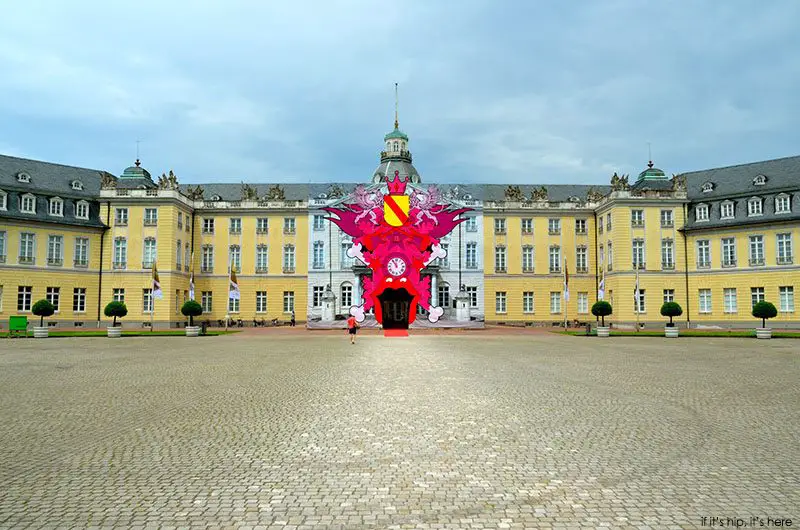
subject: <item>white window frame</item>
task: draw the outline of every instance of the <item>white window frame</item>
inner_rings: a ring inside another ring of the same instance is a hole
[[[775,214],[784,214],[791,213],[791,199],[789,195],[785,194],[780,194],[775,197]]]
[[[766,180],[767,180],[765,175],[757,175],[753,180],[753,185],[760,186],[762,186],[766,184]]]
[[[294,309],[295,299],[295,295],[294,291],[283,291],[283,313],[291,313]]]
[[[32,305],[32,294],[33,286],[18,286],[17,311],[20,312],[30,312]]]
[[[79,287],[75,287],[73,290],[73,313],[86,313],[86,288]]]
[[[638,298],[634,297],[635,304],[634,311],[635,313],[644,314],[646,313],[646,289],[640,289],[638,293]]]
[[[534,246],[532,245],[522,245],[522,272],[526,273],[530,273],[534,272],[534,265],[535,261]]]
[[[495,314],[507,314],[507,291],[495,291]]]
[[[157,248],[157,240],[153,237],[146,237],[143,239],[142,262],[142,268],[152,268],[156,262],[158,253]]]
[[[269,265],[269,249],[268,245],[264,244],[260,244],[256,246],[256,273],[267,273]]]
[[[506,218],[494,218],[494,233],[497,235],[501,235],[506,234]]]
[[[256,313],[267,313],[267,291],[256,291]]]
[[[561,235],[561,218],[548,218],[548,235]]]
[[[5,211],[7,210],[8,199],[8,195],[5,191],[1,190],[0,191],[0,210]]]
[[[793,313],[795,309],[794,308],[794,286],[779,286],[779,312],[784,313]]]
[[[589,310],[589,299],[588,292],[578,292],[577,304],[578,306],[578,314],[588,314]]]
[[[548,255],[549,273],[553,274],[556,273],[560,273],[562,268],[561,267],[561,249],[559,245],[551,245],[549,248]]]
[[[348,282],[343,282],[340,286],[340,305],[343,312],[350,308],[353,304],[353,285]]]
[[[708,222],[710,218],[709,213],[709,205],[702,203],[696,206],[695,211],[695,218],[696,222]]]
[[[176,267],[178,271],[182,268],[182,261],[184,249],[182,242],[179,238],[176,243]]]
[[[751,293],[751,302],[752,306],[761,301],[765,301],[765,291],[764,287],[751,287],[750,291]]]
[[[465,226],[465,230],[468,232],[476,232],[477,230],[477,220],[476,216],[468,216],[466,217]]]
[[[206,244],[201,246],[201,273],[209,273],[213,272],[214,268],[214,246],[210,244]]]
[[[156,208],[146,207],[148,208],[144,208],[144,213],[143,222],[144,226],[158,226],[158,209]]]
[[[575,256],[576,260],[576,273],[588,273],[588,247],[585,245],[580,245],[576,247],[576,252]]]
[[[32,214],[36,214],[36,199],[35,195],[29,193],[25,193],[20,198],[20,211],[23,213]]]
[[[723,312],[726,314],[734,314],[738,313],[738,294],[736,288],[723,288]]]
[[[661,262],[662,270],[672,270],[675,268],[675,264],[674,253],[675,249],[674,240],[671,238],[663,238],[661,242]]]
[[[284,224],[283,225],[283,230],[284,234],[292,235],[296,233],[296,221],[294,217],[283,217]]]
[[[204,313],[211,313],[213,309],[213,291],[201,291],[201,304]]]
[[[732,201],[723,201],[720,206],[720,218],[723,220],[733,219],[735,216],[735,203]]]
[[[722,267],[736,267],[737,261],[736,241],[735,237],[723,237],[721,240],[721,263]]]
[[[466,286],[465,291],[470,298],[470,307],[475,308],[479,307],[478,302],[478,286]]]
[[[645,215],[643,209],[631,209],[631,226],[635,228],[640,228],[644,227],[645,223]]]
[[[115,226],[127,226],[128,222],[129,216],[128,208],[121,207],[117,207],[115,210]]]
[[[233,266],[233,271],[237,273],[241,272],[241,246],[237,244],[232,244],[234,245],[229,245],[229,253],[228,262],[229,268]]]
[[[47,259],[47,264],[53,266],[60,266],[63,264],[64,250],[64,235],[52,235],[52,234],[48,236]]]
[[[325,219],[324,215],[314,214],[312,218],[312,231],[325,231]]]
[[[325,290],[325,286],[313,285],[312,290],[311,304],[313,308],[318,308],[322,306],[322,300]]]
[[[296,257],[295,246],[291,244],[285,244],[283,248],[283,272],[294,272],[296,269]]]
[[[77,267],[84,267],[88,266],[89,256],[89,247],[90,243],[88,237],[76,237],[74,242],[73,265]]]
[[[698,289],[698,312],[701,314],[711,314],[713,307],[713,300],[712,302],[713,295],[712,290],[708,288]]]
[[[261,218],[256,218],[256,234],[267,234],[269,229],[269,219],[265,217]]]
[[[312,251],[312,269],[325,269],[325,247],[324,242],[319,240],[313,242]]]
[[[663,303],[675,302],[675,289],[663,289],[662,296],[663,294]]]
[[[533,226],[534,226],[532,218],[521,218],[521,233],[528,235],[533,234]]]
[[[477,242],[467,242],[465,252],[465,268],[470,269],[478,269],[478,263]]]
[[[662,209],[660,212],[660,222],[662,228],[672,228],[674,225],[674,210],[670,209]]]
[[[753,197],[747,200],[748,210],[748,217],[757,217],[763,215],[763,199],[757,197]]]
[[[53,197],[48,200],[48,215],[53,216],[59,217],[63,217],[64,213],[64,201],[59,197]]]
[[[764,239],[763,235],[749,235],[748,247],[749,265],[752,266],[763,266],[765,263],[765,256]]]
[[[534,291],[525,291],[522,293],[523,305],[523,314],[534,314],[535,310],[535,304]]]
[[[228,303],[228,313],[232,314],[236,314],[240,313],[240,299],[238,298],[229,298]]]
[[[75,214],[76,218],[81,219],[89,219],[89,213],[90,209],[88,201],[81,200],[76,202],[76,207]]]
[[[563,293],[560,291],[550,291],[550,314],[560,314],[562,311],[562,297]]]
[[[49,302],[54,306],[55,313],[60,313],[60,287],[54,286],[47,286],[46,289],[46,294],[45,299]]]
[[[495,263],[494,265],[495,273],[503,273],[507,272],[507,248],[503,245],[496,245],[494,254],[495,256]]]
[[[780,265],[787,265],[793,263],[793,240],[791,231],[786,233],[780,233],[776,234],[776,262]]]
[[[112,301],[125,303],[125,289],[123,288],[113,288],[112,291]]]
[[[233,218],[229,218],[229,234],[241,234],[242,230],[242,219],[238,217]]]
[[[632,240],[632,269],[646,270],[645,240],[641,238],[636,239]]]
[[[151,314],[154,310],[154,302],[152,288],[144,288],[142,291],[142,313],[147,314]]]
[[[36,258],[36,234],[31,232],[20,232],[19,255],[18,263],[35,264]],[[26,251],[30,250],[30,252]]]
[[[215,234],[215,218],[211,217],[209,218],[203,218],[203,223],[202,234]]]
[[[711,262],[712,258],[711,253],[711,244],[710,240],[705,239],[701,240],[696,240],[696,268],[701,269],[707,269],[711,267]],[[706,250],[707,257],[707,261],[702,261],[703,254],[702,250]]]
[[[707,182],[702,185],[701,189],[703,193],[708,193],[714,190],[715,185],[711,182]]]
[[[575,219],[575,234],[588,234],[588,223],[586,219],[582,218],[577,218],[579,219]]]

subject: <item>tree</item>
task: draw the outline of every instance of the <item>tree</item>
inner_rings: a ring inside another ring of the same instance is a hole
[[[601,318],[601,326],[605,328],[604,317],[608,316],[613,313],[612,307],[610,303],[605,301],[599,301],[592,305],[591,311],[594,316]]]
[[[32,308],[32,313],[37,316],[40,316],[40,327],[43,327],[43,318],[51,316],[55,313],[55,308],[53,304],[45,299],[37,301]]]
[[[181,313],[185,316],[189,316],[189,326],[193,326],[193,318],[201,315],[203,311],[201,304],[194,300],[187,300],[183,305],[181,309]]]
[[[766,319],[768,319],[776,317],[778,313],[776,307],[771,303],[766,301],[762,301],[757,303],[753,306],[752,313],[754,317],[762,319],[762,328],[766,328]]]
[[[108,317],[113,317],[112,327],[116,327],[116,319],[126,316],[128,312],[127,308],[123,302],[116,301],[112,301],[106,306],[104,310],[104,314]]]
[[[663,316],[669,317],[670,321],[669,322],[668,327],[673,327],[673,317],[681,316],[683,312],[681,306],[676,302],[665,302],[662,306],[659,313]]]

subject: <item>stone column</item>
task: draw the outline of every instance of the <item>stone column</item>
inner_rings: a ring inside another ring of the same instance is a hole
[[[430,304],[433,308],[438,306],[438,279],[436,274],[431,274],[431,291]]]

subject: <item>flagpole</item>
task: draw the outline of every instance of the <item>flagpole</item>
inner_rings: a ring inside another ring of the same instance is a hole
[[[154,277],[155,273],[151,273],[151,308],[150,315],[151,333],[153,332],[154,324],[155,299],[155,286]],[[153,266],[155,271],[156,264],[154,261]]]
[[[229,264],[229,277],[228,294],[229,292],[228,302],[226,302],[225,330],[227,333],[228,329],[230,316],[229,310],[230,304],[230,296],[232,277],[231,275],[233,266],[231,261]]]
[[[568,303],[568,299],[567,266],[567,262],[566,257],[563,258],[564,264],[564,322],[564,326],[565,332],[567,329],[567,321]]]
[[[636,323],[636,331],[638,334],[640,327],[639,306],[640,296],[639,273],[639,266],[637,262],[636,267],[636,276],[635,295],[636,299],[635,301]]]

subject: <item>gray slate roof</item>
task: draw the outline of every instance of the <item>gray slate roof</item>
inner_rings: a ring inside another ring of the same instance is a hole
[[[548,194],[548,201],[555,202],[568,202],[570,197],[577,197],[582,200],[585,200],[589,190],[593,188],[604,195],[607,195],[611,191],[610,186],[577,185],[561,184],[545,184]],[[485,201],[501,201],[505,200],[505,192],[508,186],[504,184],[484,184],[480,186],[483,192],[481,199]],[[538,189],[543,185],[519,185],[521,191],[526,197],[530,197],[532,191]]]
[[[204,189],[203,196],[205,200],[209,200],[215,195],[220,196],[222,201],[237,201],[242,200],[242,183],[204,183],[198,185]],[[286,200],[296,200],[294,201],[308,200],[309,196],[309,184],[289,184],[283,183],[261,184],[256,184],[246,183],[256,189],[257,195],[260,198],[266,195],[271,187],[277,184],[284,192]],[[189,186],[181,184],[179,188],[181,192],[186,193]],[[330,184],[325,184],[326,188]]]

